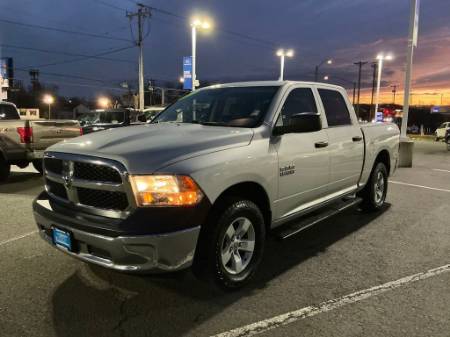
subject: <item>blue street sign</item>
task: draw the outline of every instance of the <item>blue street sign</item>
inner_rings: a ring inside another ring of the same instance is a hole
[[[383,112],[376,112],[376,122],[383,122]]]
[[[183,57],[183,78],[184,80],[183,85],[183,89],[188,90],[192,90],[192,57],[190,56],[186,56],[188,57]]]

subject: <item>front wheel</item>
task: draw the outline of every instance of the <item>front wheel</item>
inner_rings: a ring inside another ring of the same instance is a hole
[[[366,211],[376,211],[380,209],[383,205],[385,201],[388,187],[388,175],[386,167],[384,163],[378,162],[380,163],[376,163],[369,179],[365,187],[361,192],[360,195],[363,199],[361,206],[362,209]]]
[[[201,235],[196,258],[194,264],[194,273],[202,278],[212,279],[216,284],[225,289],[234,289],[244,286],[253,276],[262,258],[265,241],[265,228],[263,215],[257,205],[251,201],[235,199],[227,200],[214,211],[209,222]]]

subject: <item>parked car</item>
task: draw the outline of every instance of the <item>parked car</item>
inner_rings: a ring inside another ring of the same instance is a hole
[[[393,124],[359,124],[345,89],[330,84],[281,81],[264,81],[217,85],[201,89],[171,105],[150,124],[84,136],[74,141],[57,144],[47,151],[45,157],[45,190],[33,202],[34,215],[41,237],[51,245],[81,260],[120,271],[141,273],[174,271],[192,266],[196,276],[213,280],[224,288],[238,288],[250,280],[260,264],[269,230],[283,239],[293,235],[321,220],[351,206],[359,205],[367,211],[380,211],[385,201],[389,177],[398,166],[399,128]]]
[[[50,146],[60,141],[75,137],[80,136],[80,126],[77,121],[69,120],[39,120],[41,119],[25,120],[21,119],[18,111],[15,105],[11,103],[0,101],[0,182],[6,181],[10,173],[10,169],[11,165],[16,165],[23,168],[32,163],[36,170],[42,173],[42,160],[45,149]]]
[[[115,128],[127,126],[134,124],[140,124],[146,121],[145,118],[141,121],[139,116],[143,116],[143,114],[136,110],[128,108],[119,108],[117,109],[112,109],[96,110],[86,114],[80,117],[80,122],[82,126],[83,130],[83,134],[86,134],[98,131]]]
[[[445,136],[447,130],[450,129],[450,122],[445,122],[442,124],[436,129],[435,134],[435,141],[437,141],[444,140]]]

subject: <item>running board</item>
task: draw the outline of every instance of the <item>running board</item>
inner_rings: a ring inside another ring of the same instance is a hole
[[[325,210],[319,210],[311,215],[307,215],[301,218],[291,225],[285,225],[283,229],[279,230],[276,236],[280,239],[286,239],[301,232],[306,229],[339,213],[349,208],[357,205],[362,202],[362,198],[354,197],[349,197],[323,208]]]

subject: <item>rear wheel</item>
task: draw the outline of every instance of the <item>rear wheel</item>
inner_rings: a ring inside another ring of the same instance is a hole
[[[43,173],[43,161],[39,159],[37,160],[33,160],[32,164],[35,169],[42,175]]]
[[[360,195],[363,199],[361,206],[363,210],[368,211],[375,211],[380,209],[383,205],[385,201],[386,196],[388,187],[388,175],[386,167],[384,163],[379,162],[375,164],[370,177],[365,187],[361,192]]]
[[[9,176],[10,172],[10,164],[7,163],[1,155],[0,156],[0,182],[3,182],[7,180]]]
[[[197,276],[211,280],[224,289],[234,289],[244,286],[253,276],[262,258],[265,241],[265,228],[263,216],[258,206],[251,201],[233,198],[226,201],[214,210],[210,220],[200,237],[196,258],[194,262],[194,272]]]

